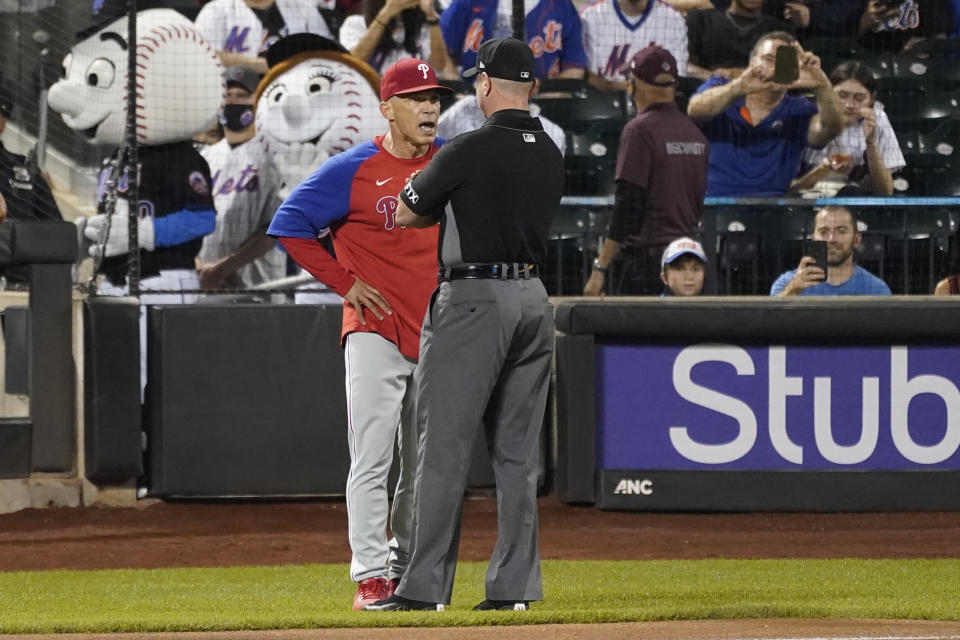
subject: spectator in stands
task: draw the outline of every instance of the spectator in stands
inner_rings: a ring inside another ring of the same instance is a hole
[[[839,136],[820,149],[807,149],[804,155],[805,174],[792,182],[791,191],[813,190],[826,197],[831,197],[846,184],[855,184],[859,193],[886,196],[893,194],[893,173],[905,167],[905,160],[892,127],[882,105],[875,102],[876,83],[870,70],[860,62],[848,61],[837,66],[830,75],[830,80],[841,104],[845,127]]]
[[[582,39],[581,19],[571,0],[525,0],[526,23],[526,40],[534,53],[537,78],[583,78],[587,60]],[[496,37],[512,37],[512,0],[453,0],[441,15],[441,28],[450,58],[460,73],[475,66],[479,47],[482,42]]]
[[[62,220],[62,216],[44,176],[32,159],[8,151],[0,139],[0,201],[4,202],[4,215],[15,221]],[[0,137],[5,130],[15,104],[13,94],[6,85],[6,81],[0,77]],[[29,274],[29,267],[11,267],[0,270],[0,274],[8,284],[26,284]]]
[[[792,26],[801,42],[818,37],[856,39],[859,21],[863,10],[864,0],[768,0],[765,6],[765,13],[782,18]]]
[[[466,95],[461,97],[448,108],[443,111],[438,122],[438,137],[449,140],[464,132],[472,131],[482,126],[486,120],[477,102],[475,95]],[[558,125],[540,114],[540,107],[535,104],[535,97],[531,97],[529,108],[532,117],[538,117],[545,131],[555,143],[563,155],[566,151],[566,136],[564,130]]]
[[[792,32],[792,27],[784,21],[763,14],[764,0],[733,0],[727,9],[694,10],[689,12],[686,17],[689,54],[686,75],[704,80],[712,76],[718,76],[730,79],[739,76],[750,60],[752,48],[761,36],[774,32]]]
[[[220,118],[225,137],[217,143],[203,149],[201,153],[210,167],[212,193],[216,210],[216,226],[213,233],[205,237],[196,263],[200,286],[206,289],[246,288],[284,277],[286,273],[286,254],[276,248],[276,240],[266,235],[266,230],[281,200],[278,194],[281,181],[265,142],[255,137],[253,97],[261,77],[251,67],[233,66],[225,71],[226,101]]]
[[[813,239],[828,242],[827,272],[814,265],[815,259],[805,255],[801,260],[797,269],[785,272],[772,285],[770,295],[782,297],[801,295],[890,295],[890,288],[880,279],[854,263],[853,254],[861,239],[854,215],[849,209],[841,206],[827,206],[815,215]]]
[[[822,148],[841,132],[843,123],[839,100],[820,64],[819,58],[810,52],[805,52],[791,35],[785,32],[775,32],[763,35],[754,47],[748,69],[734,80],[712,76],[689,101],[688,114],[699,122],[711,144],[707,196],[776,197],[784,195],[798,172],[805,147]],[[777,47],[790,45],[797,48],[800,67],[800,78],[791,85],[777,84],[772,79]],[[815,93],[814,101],[787,93],[792,88],[812,89]]]
[[[224,67],[240,65],[251,67],[261,74],[266,74],[269,70],[264,54],[269,46],[282,37],[291,34],[305,32],[331,37],[330,29],[319,13],[315,0],[210,0],[198,13],[195,24],[206,41],[216,50]]]
[[[663,297],[672,296],[684,297],[701,295],[705,278],[705,267],[707,259],[701,243],[688,237],[682,237],[671,242],[664,251],[661,260],[661,279],[664,285]]]
[[[662,292],[661,269],[662,252],[670,242],[681,236],[698,236],[707,174],[708,142],[697,127],[675,105],[674,96],[678,75],[675,57],[665,49],[653,44],[636,53],[629,64],[630,91],[638,113],[624,128],[618,149],[615,196],[612,219],[602,247],[584,291],[587,296],[601,296],[610,265],[623,248],[625,254],[612,293],[631,295],[653,295]]]
[[[455,72],[449,62],[440,26],[439,14],[435,0],[363,0],[363,13],[346,17],[340,31],[340,43],[356,57],[367,62],[379,73],[403,58],[414,57],[425,60],[436,69]]]
[[[679,75],[686,76],[687,56],[686,24],[681,14],[670,6],[657,0],[597,0],[581,13],[584,45],[588,59],[587,76],[590,84],[603,91],[625,91],[627,86],[623,71],[634,53],[652,43],[656,43],[671,52],[676,60]]]
[[[865,48],[874,51],[885,51],[892,52],[907,51],[928,38],[945,38],[955,24],[954,9],[950,0],[868,0],[861,16],[858,32]]]

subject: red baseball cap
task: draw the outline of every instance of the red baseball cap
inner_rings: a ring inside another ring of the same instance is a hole
[[[451,89],[438,84],[435,71],[429,64],[422,60],[415,58],[406,58],[397,62],[385,71],[381,80],[381,101],[387,101],[392,96],[432,89],[451,91]]]
[[[657,86],[672,86],[677,82],[678,78],[677,62],[674,56],[666,49],[652,42],[647,47],[637,52],[632,58],[628,66],[628,72],[643,82]]]

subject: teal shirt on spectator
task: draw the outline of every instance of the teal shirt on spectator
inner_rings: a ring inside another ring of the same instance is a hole
[[[809,287],[798,295],[868,295],[881,296],[892,295],[888,285],[882,280],[861,267],[854,265],[854,273],[848,280],[837,286],[825,282]],[[775,296],[779,294],[795,276],[797,270],[791,270],[782,274],[772,285],[770,295]]]

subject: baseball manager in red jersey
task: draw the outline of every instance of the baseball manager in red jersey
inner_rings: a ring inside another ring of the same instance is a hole
[[[421,324],[436,283],[437,229],[404,228],[397,224],[398,192],[412,173],[425,167],[441,144],[435,138],[440,110],[439,97],[446,89],[437,83],[435,71],[423,60],[408,57],[389,68],[382,77],[380,111],[390,125],[386,134],[332,157],[292,192],[277,211],[267,233],[277,238],[296,262],[344,298],[342,338],[345,351],[348,434],[351,465],[346,488],[349,536],[352,553],[351,578],[358,583],[353,609],[389,596],[406,569],[410,548],[413,485],[417,451],[416,383],[413,376],[419,352]],[[386,538],[388,509],[387,480],[396,439],[400,445],[400,475],[389,520],[394,540]],[[317,241],[318,234],[329,226],[337,258],[331,257]]]

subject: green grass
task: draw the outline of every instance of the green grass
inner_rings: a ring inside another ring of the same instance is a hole
[[[789,617],[960,620],[960,559],[915,560],[704,560],[628,562],[547,561],[543,564],[546,600],[527,612],[472,613],[469,609],[483,598],[483,563],[461,563],[452,604],[446,613],[383,613],[353,612],[348,609],[354,588],[345,565],[317,565],[191,569],[28,572],[0,573],[0,633],[21,633],[220,630],[290,628],[578,623],[721,618]]]

